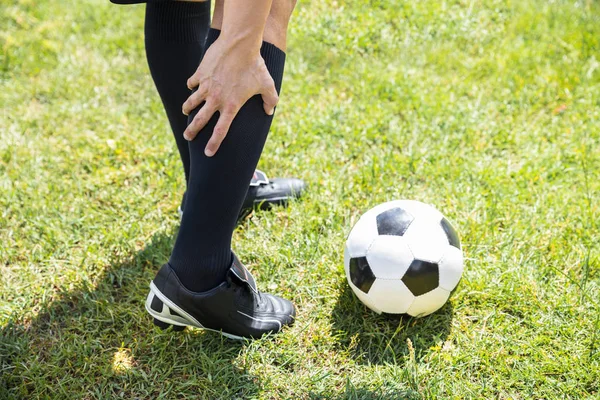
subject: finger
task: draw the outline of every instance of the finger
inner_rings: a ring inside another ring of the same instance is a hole
[[[198,72],[195,72],[187,81],[187,87],[191,90],[199,86],[200,76]]]
[[[224,112],[220,114],[219,119],[217,123],[209,140],[205,149],[205,156],[211,157],[217,152],[220,146],[227,134],[234,118],[236,113],[232,112]]]
[[[189,113],[201,104],[206,100],[206,92],[199,89],[190,95],[187,100],[183,103],[182,108],[182,113],[185,115],[189,115]]]
[[[184,138],[189,141],[193,140],[201,129],[204,128],[216,111],[216,108],[212,102],[208,102],[204,104],[190,123],[184,132]]]
[[[274,114],[275,107],[278,103],[279,97],[275,88],[274,83],[270,84],[261,94],[263,101],[263,106],[265,111],[269,116]]]

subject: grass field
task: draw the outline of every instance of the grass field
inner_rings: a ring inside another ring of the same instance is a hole
[[[106,1],[6,0],[1,5],[0,162],[0,399],[216,399],[389,399],[402,398],[571,399],[600,398],[600,5],[598,1],[487,0],[437,1],[301,1],[293,18],[281,104],[260,164],[271,176],[299,176],[311,185],[306,197],[288,208],[255,213],[235,231],[234,248],[252,270],[263,289],[293,299],[300,311],[296,325],[279,336],[239,343],[194,329],[179,334],[155,329],[143,306],[150,279],[168,258],[178,227],[177,207],[184,187],[183,174],[171,133],[147,69],[143,46],[143,6],[117,7]],[[424,319],[388,320],[369,311],[357,301],[347,286],[343,270],[343,242],[361,213],[382,201],[407,197],[433,204],[450,218],[461,234],[466,260],[464,277],[446,307]]]

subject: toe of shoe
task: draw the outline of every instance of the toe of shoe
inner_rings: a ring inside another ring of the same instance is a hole
[[[272,295],[266,295],[271,305],[271,313],[277,320],[281,322],[282,326],[287,325],[291,325],[295,321],[296,313],[296,309],[293,303],[286,299]]]
[[[276,191],[283,195],[284,194],[292,198],[298,198],[302,195],[305,190],[307,185],[303,180],[296,178],[275,178],[270,181],[278,190]]]
[[[282,319],[282,323],[285,325],[290,325],[294,323],[296,316],[296,309],[294,305],[291,301],[284,299],[282,299],[284,303],[283,306],[284,311],[281,313]]]
[[[307,186],[305,181],[302,180],[297,178],[291,178],[290,181],[290,185],[294,197],[300,197],[306,189]]]

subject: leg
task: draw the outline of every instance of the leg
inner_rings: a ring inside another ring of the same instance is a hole
[[[187,117],[181,113],[181,106],[190,94],[185,82],[192,75],[200,62],[204,43],[210,23],[210,1],[203,2],[172,2],[150,3],[146,4],[145,27],[145,43],[147,59],[150,71],[166,112],[173,133],[175,138],[184,169],[186,185],[189,179],[190,161],[188,142],[183,138],[183,132],[187,125]]]
[[[164,106],[178,149],[185,173],[186,185],[189,181],[190,159],[188,144],[182,135],[187,125],[187,117],[181,113],[181,106],[190,94],[185,83],[196,69],[202,57],[204,44],[210,22],[210,0],[187,1],[150,3],[146,4],[145,31],[145,42],[147,59],[151,74]],[[291,178],[276,178],[269,181],[259,180],[249,190],[244,202],[244,209],[247,213],[256,203],[262,208],[267,208],[273,204],[285,204],[287,199],[299,197],[305,186],[303,181]],[[271,37],[285,38],[286,29],[280,25],[285,20],[279,15],[291,14],[291,10],[284,10],[280,4],[273,8],[269,33]],[[222,2],[217,6],[218,14],[222,18]],[[184,207],[185,196],[179,209],[180,214]]]
[[[266,140],[272,117],[265,114],[260,105],[260,96],[255,96],[242,107],[231,128],[221,150],[212,158],[205,157],[203,150],[215,125],[216,117],[189,144],[191,159],[191,173],[184,214],[178,237],[170,261],[171,265],[189,289],[197,291],[207,290],[223,281],[231,261],[231,236],[251,179]],[[289,0],[278,0],[268,21],[265,36],[285,48],[285,32],[281,30],[286,28],[293,8],[293,2]],[[281,83],[285,54],[277,47],[267,43],[263,45],[263,57],[279,89]],[[221,21],[223,1],[219,0],[215,4],[214,25],[218,27]],[[220,35],[218,30],[212,29],[207,40],[207,47]],[[289,4],[286,9],[280,4]],[[195,113],[191,113],[190,120],[194,117]]]
[[[205,156],[204,149],[216,122],[215,116],[189,145],[191,162],[190,179],[181,227],[169,263],[163,266],[152,283],[146,306],[148,312],[159,321],[178,326],[191,325],[219,331],[230,337],[257,337],[267,332],[277,332],[294,321],[295,311],[292,302],[267,294],[259,294],[252,276],[231,252],[231,240],[237,217],[262,150],[273,118],[264,112],[262,98],[258,95],[248,100],[236,116],[225,139],[216,155],[210,158]],[[278,90],[281,86],[285,57],[285,53],[273,44],[263,42],[261,54]],[[281,13],[279,6],[275,6],[264,37],[285,48],[285,37],[281,38],[281,29],[287,25],[294,3],[288,0],[278,1],[289,5],[287,13]],[[217,38],[220,32],[213,28],[209,33],[206,45],[210,46]],[[217,1],[216,11],[223,4]],[[194,117],[196,111],[189,116]]]
[[[297,2],[297,0],[275,0],[272,5],[263,36],[263,40],[274,45],[283,51],[285,51],[287,47],[287,30],[290,18]],[[224,0],[216,0],[211,28],[220,30],[223,19],[223,4]]]

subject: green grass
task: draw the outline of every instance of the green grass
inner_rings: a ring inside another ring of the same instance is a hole
[[[177,152],[145,62],[143,46],[143,6],[117,7],[105,1],[7,0],[1,5],[0,120],[0,399],[218,398],[309,399],[443,398],[548,399],[600,398],[600,2],[592,0],[332,1],[301,1],[293,17],[282,100],[260,166],[272,175],[302,176],[311,186],[306,198],[288,208],[255,213],[235,231],[234,248],[255,274],[261,287],[294,300],[300,312],[296,325],[281,335],[239,344],[195,329],[178,334],[156,330],[142,307],[150,279],[169,256],[178,225],[176,210],[184,185]],[[411,198],[434,204],[452,220],[461,234],[466,260],[464,277],[447,306],[424,319],[387,320],[365,309],[347,288],[343,271],[343,240],[361,213],[378,203],[397,198]]]

